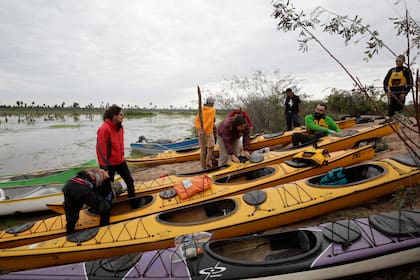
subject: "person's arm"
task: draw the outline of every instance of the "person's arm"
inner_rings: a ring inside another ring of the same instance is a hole
[[[335,132],[339,132],[341,131],[337,124],[335,122],[331,117],[327,116],[326,115],[325,119],[327,126],[328,124],[329,129],[335,131]],[[330,132],[329,134],[331,134]]]
[[[394,68],[391,68],[387,73],[385,77],[383,82],[383,86],[384,92],[387,92],[385,93],[389,92],[389,90],[388,83],[392,73],[392,69]]]
[[[403,75],[404,75],[407,81],[406,90],[408,92],[410,91],[413,86],[413,77],[411,71],[408,67],[404,67],[403,71]]]
[[[249,158],[250,154],[249,155],[250,138],[250,131],[248,128],[244,133],[242,137],[243,150],[245,155],[245,157]]]
[[[217,133],[222,139],[226,149],[226,151],[228,155],[232,155],[233,153],[233,149],[231,141],[230,131],[232,130],[232,122],[227,118],[220,123],[218,128]]]
[[[108,159],[110,155],[109,154],[109,143],[110,135],[109,131],[105,127],[101,127],[97,132],[97,156],[99,165],[105,168],[107,168],[109,164]]]

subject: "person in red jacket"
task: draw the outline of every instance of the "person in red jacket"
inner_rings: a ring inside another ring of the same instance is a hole
[[[240,115],[244,117],[247,123],[249,131],[251,132],[253,128],[253,123],[251,119],[245,110],[244,111],[240,104],[234,104],[232,110],[228,116],[229,117],[234,117],[238,115]]]
[[[97,133],[97,142],[96,147],[97,159],[100,167],[108,172],[111,181],[113,183],[116,171],[120,175],[126,184],[128,195],[130,198],[135,196],[134,186],[134,182],[124,156],[124,130],[122,123],[124,116],[122,108],[114,104],[104,111],[103,118],[104,122],[98,130]],[[133,199],[131,204],[132,208],[137,208]]]

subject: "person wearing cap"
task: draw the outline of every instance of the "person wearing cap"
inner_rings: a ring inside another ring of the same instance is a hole
[[[285,92],[287,96],[285,102],[285,116],[286,120],[287,128],[288,131],[292,130],[292,127],[299,127],[300,125],[299,116],[300,118],[301,105],[301,101],[299,97],[300,96],[295,95],[292,89],[291,88],[287,88]]]
[[[246,158],[250,158],[249,147],[250,140],[249,133],[249,128],[245,118],[241,115],[238,115],[234,117],[228,117],[221,122],[218,127],[217,132],[217,142],[219,146],[219,154],[218,165],[221,166],[228,164],[230,161],[239,163],[240,138],[242,137],[243,154]]]
[[[66,219],[66,233],[69,234],[74,233],[76,224],[79,218],[79,213],[84,204],[90,206],[95,213],[100,215],[100,227],[109,224],[111,202],[113,195],[109,184],[104,183],[109,180],[109,176],[106,171],[99,168],[88,168],[79,172],[66,183],[62,189],[64,196],[64,207]]]
[[[122,108],[114,104],[105,110],[103,117],[103,123],[97,131],[97,139],[96,150],[97,158],[100,168],[107,171],[110,177],[109,184],[114,181],[115,173],[119,174],[126,184],[129,198],[135,197],[134,182],[124,156],[124,127],[121,125],[124,118]],[[136,208],[136,204],[134,200],[130,201],[132,208]]]
[[[297,132],[292,134],[292,141],[294,147],[300,144],[304,144],[309,143],[320,138],[330,134],[335,134],[341,130],[330,116],[326,115],[327,105],[323,103],[317,105],[314,113],[309,115],[305,115],[305,125],[308,130],[308,135]]]
[[[253,123],[251,119],[245,110],[244,111],[240,104],[234,104],[232,111],[229,113],[228,117],[234,117],[238,115],[240,115],[244,117],[248,125],[249,131],[252,131],[253,127]]]
[[[215,98],[211,96],[206,99],[206,103],[202,106],[201,110],[202,114],[203,128],[201,128],[201,124],[198,112],[195,119],[195,127],[199,138],[200,152],[200,161],[202,169],[207,169],[213,167],[212,161],[214,152],[215,141],[214,134],[214,130],[216,118],[216,110],[214,106],[215,102]]]
[[[383,86],[384,90],[388,97],[389,103],[388,112],[388,116],[391,117],[395,115],[395,113],[401,113],[403,109],[406,97],[408,93],[411,89],[413,85],[413,79],[412,74],[409,68],[404,65],[405,59],[405,55],[398,55],[396,58],[396,67],[391,68],[387,73],[385,77],[383,82]]]

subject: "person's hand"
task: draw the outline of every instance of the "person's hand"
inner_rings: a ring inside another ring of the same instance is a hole
[[[250,154],[249,151],[243,151],[243,156],[247,158],[248,160],[250,158]]]
[[[232,154],[231,158],[232,160],[232,162],[239,163],[240,163],[240,162],[239,158],[235,155]]]
[[[401,102],[404,102],[405,100],[405,96],[407,95],[403,93],[401,94],[400,94],[399,98]]]

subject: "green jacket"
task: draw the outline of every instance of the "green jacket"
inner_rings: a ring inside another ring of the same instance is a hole
[[[310,134],[313,134],[313,132],[320,130],[325,132],[329,134],[333,133],[333,131],[338,132],[342,131],[340,129],[335,122],[331,117],[327,116],[324,117],[319,120],[315,119],[314,115],[312,114],[310,115],[306,115],[305,118],[305,125],[309,130]]]

